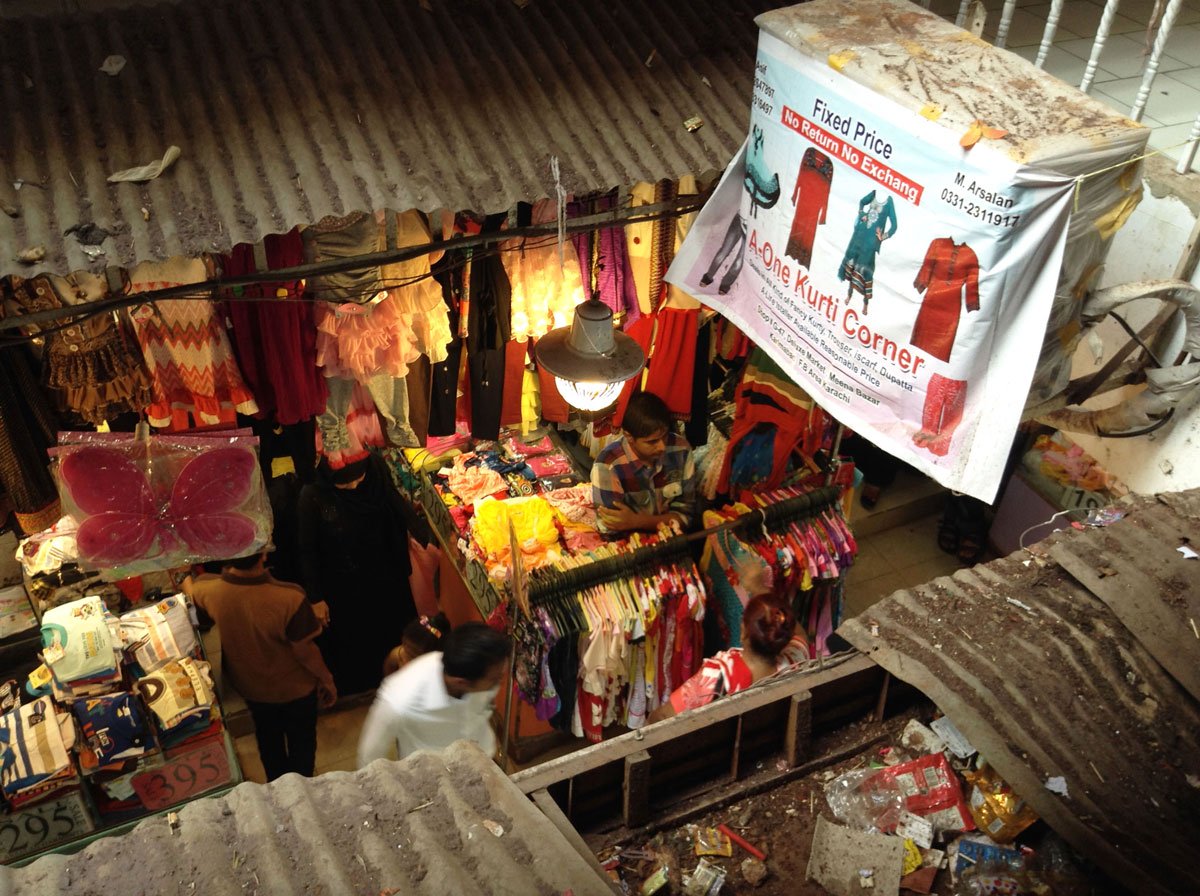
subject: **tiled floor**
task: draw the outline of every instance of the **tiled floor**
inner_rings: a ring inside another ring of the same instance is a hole
[[[1154,129],[1149,146],[1176,160],[1180,157],[1194,121],[1200,110],[1200,0],[1185,0],[1159,62],[1159,73],[1152,87],[1142,122]],[[1154,0],[1122,0],[1100,57],[1090,94],[1123,114],[1128,114],[1139,89],[1153,34],[1148,37],[1147,28],[1155,7]],[[1105,4],[1091,0],[1066,0],[1052,45],[1043,66],[1045,71],[1076,87],[1081,82],[1092,48],[1094,34]],[[1019,0],[1006,41],[1007,48],[1030,61],[1036,58],[1050,4],[1041,0]],[[983,37],[993,40],[1004,0],[984,0],[988,15]],[[934,0],[930,9],[953,21],[957,13],[958,0]]]
[[[332,771],[354,771],[357,767],[356,753],[359,735],[369,707],[369,702],[320,714],[318,721],[318,745],[315,772],[319,774]],[[235,738],[235,747],[245,780],[264,784],[265,778],[254,735],[250,734]]]

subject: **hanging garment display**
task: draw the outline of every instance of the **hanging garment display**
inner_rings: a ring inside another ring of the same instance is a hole
[[[916,292],[925,294],[910,339],[911,344],[944,361],[949,362],[957,333],[963,303],[969,313],[980,309],[979,285],[980,267],[975,252],[966,243],[956,243],[953,238],[936,238],[930,244],[921,268],[914,281]]]
[[[583,298],[583,278],[574,243],[565,241],[560,251],[556,237],[550,235],[506,240],[499,245],[500,255],[511,284],[511,339],[523,340],[528,337],[539,338],[550,330],[570,325],[574,308]],[[531,206],[525,203],[518,204],[517,226],[539,225],[554,222],[557,216],[556,201],[543,199]]]
[[[624,322],[628,324],[638,319],[641,314],[627,247],[624,229],[617,225],[572,234],[571,239],[574,244],[583,274],[583,299],[597,298],[611,309],[615,315],[625,315]],[[577,218],[609,211],[617,207],[619,200],[618,190],[609,191],[567,203],[567,218]]]
[[[434,363],[446,360],[446,345],[451,337],[449,320],[440,285],[432,276],[432,265],[441,259],[443,251],[435,250],[402,261],[385,264],[380,267],[382,284],[395,304],[406,332],[409,364],[419,355],[427,356]],[[382,227],[388,249],[405,249],[432,245],[432,236],[426,217],[416,209],[398,213],[380,212],[375,216]]]
[[[38,382],[34,359],[25,345],[6,347],[0,354],[0,483],[9,497],[21,528],[28,535],[51,526],[61,515],[55,484],[48,469],[47,449],[54,443],[58,422]]]
[[[812,253],[817,226],[825,223],[830,189],[834,171],[832,161],[823,153],[814,147],[810,147],[804,152],[791,199],[795,212],[785,253],[806,268],[811,267]]]
[[[268,544],[271,528],[270,511],[255,450],[257,440],[242,431],[220,437],[186,436],[155,436],[145,441],[124,434],[62,433],[59,447],[52,449],[56,477],[65,510],[80,523],[76,538],[81,563],[102,570],[132,574],[203,561],[245,556]]]
[[[326,384],[316,365],[316,333],[311,302],[306,297],[304,280],[233,287],[223,308],[232,324],[233,342],[242,374],[256,397],[259,413],[287,426],[311,419],[325,409]],[[260,247],[243,244],[235,247],[223,261],[224,274],[228,277],[301,265],[304,260],[303,240],[298,230],[294,229],[286,234],[265,236]]]
[[[655,330],[657,315],[645,315],[626,327],[626,335],[630,336],[639,346],[646,357],[650,356]],[[634,393],[641,390],[645,372],[640,373],[626,381],[618,398],[613,418],[613,426],[618,428],[622,425],[624,414],[630,399]],[[557,390],[552,378],[549,378],[550,387]],[[546,401],[543,396],[543,408]],[[547,388],[543,384],[543,391]]]
[[[526,384],[525,375],[530,354],[530,339],[508,341],[505,347],[505,370],[500,423],[504,426],[515,426],[522,423],[523,392]]]
[[[737,395],[734,420],[719,486],[719,492],[737,494],[746,489],[770,489],[781,484],[794,464],[793,453],[797,451],[810,458],[820,447],[832,419],[808,395],[786,376],[780,367],[761,349],[755,347],[750,356]]]
[[[405,379],[408,395],[408,421],[419,446],[423,446],[427,444],[432,394],[432,364],[429,357],[422,355],[409,364],[408,371]]]
[[[132,306],[129,313],[152,381],[153,401],[145,411],[152,427],[190,428],[189,414],[197,424],[211,425],[235,420],[234,412],[253,416],[258,409],[253,396],[244,383],[215,303],[206,294],[190,299],[179,299]],[[203,260],[177,259],[168,262],[139,264],[130,274],[129,292],[133,294],[207,281],[210,275]]]
[[[484,254],[473,257],[470,270],[467,347],[471,401],[471,435],[477,439],[496,440],[499,434],[505,371],[505,346],[509,339],[511,287],[502,262],[496,254]],[[500,231],[507,214],[489,215],[483,226],[483,233]]]
[[[44,357],[46,384],[55,395],[60,410],[71,411],[89,424],[97,424],[123,413],[141,410],[151,402],[150,380],[136,342],[119,316],[115,314],[98,314],[46,328]],[[0,282],[4,306],[0,313],[26,314],[100,300],[109,296],[105,277],[82,273],[66,277],[42,276],[27,280],[14,276]],[[28,336],[40,335],[42,327],[23,328]]]
[[[897,221],[894,202],[890,194],[882,199],[877,198],[877,192],[873,190],[861,198],[852,235],[838,272],[839,280],[848,282],[848,300],[856,290],[864,299],[864,314],[872,297],[876,258],[884,241],[894,235],[897,229]]]
[[[354,212],[343,217],[327,216],[303,231],[307,261],[314,262],[340,260],[379,252],[384,249],[383,232],[373,215],[363,212]],[[313,277],[309,283],[309,291],[318,302],[333,304],[347,303],[362,304],[376,300],[384,290],[381,270],[377,265]]]
[[[667,308],[659,312],[643,388],[663,399],[671,413],[678,419],[686,419],[690,416],[692,404],[692,380],[695,364],[698,329],[698,311]]]
[[[708,536],[701,564],[712,587],[713,602],[720,607],[729,646],[740,646],[742,611],[753,595],[768,591],[792,604],[798,624],[805,628],[809,658],[828,655],[827,640],[842,618],[844,574],[857,556],[857,543],[836,505],[815,514],[807,514],[777,526],[771,531],[724,531]],[[787,488],[753,496],[756,506],[768,507],[804,493],[800,488]],[[705,513],[705,527],[713,527],[738,517],[745,510],[736,506]]]
[[[445,347],[445,360],[433,364],[431,375],[431,392],[428,431],[429,436],[449,436],[455,433],[463,341],[460,337],[460,307],[464,297],[465,270],[470,253],[459,250],[448,250],[432,267],[432,273],[441,288],[451,336]]]
[[[675,560],[666,557],[649,568],[634,569],[601,584],[555,593],[535,601],[529,618],[516,611],[511,630],[516,648],[515,685],[518,695],[535,708],[538,718],[550,720],[553,726],[599,742],[607,725],[620,724],[635,728],[699,667],[703,654],[704,583],[694,564],[684,556]],[[611,545],[601,551],[562,559],[563,568],[581,567],[614,554]]]

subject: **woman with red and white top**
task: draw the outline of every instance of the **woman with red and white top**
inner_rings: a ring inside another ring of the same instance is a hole
[[[759,681],[797,666],[810,656],[803,631],[797,631],[794,614],[787,604],[770,595],[761,595],[751,599],[745,606],[742,622],[742,641],[745,648],[731,648],[705,660],[700,670],[672,693],[669,700],[649,715],[647,722],[660,721],[687,710],[703,706],[722,696],[744,690]]]

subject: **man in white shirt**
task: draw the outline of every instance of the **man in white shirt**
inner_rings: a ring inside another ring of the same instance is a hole
[[[358,764],[361,768],[378,758],[388,758],[394,745],[398,759],[420,749],[440,750],[461,739],[472,740],[491,756],[496,752],[496,740],[490,722],[494,699],[509,661],[511,647],[508,637],[480,623],[466,623],[447,635],[444,651],[427,653],[413,660],[383,681],[365,721],[358,749]]]

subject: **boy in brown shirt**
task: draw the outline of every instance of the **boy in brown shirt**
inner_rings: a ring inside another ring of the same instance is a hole
[[[244,698],[255,724],[256,739],[268,782],[289,772],[312,776],[315,767],[317,708],[332,706],[337,697],[333,679],[314,640],[323,628],[300,586],[275,580],[265,569],[265,553],[227,561],[220,576],[206,575],[183,581],[184,592],[215,621],[220,633],[224,671]]]

